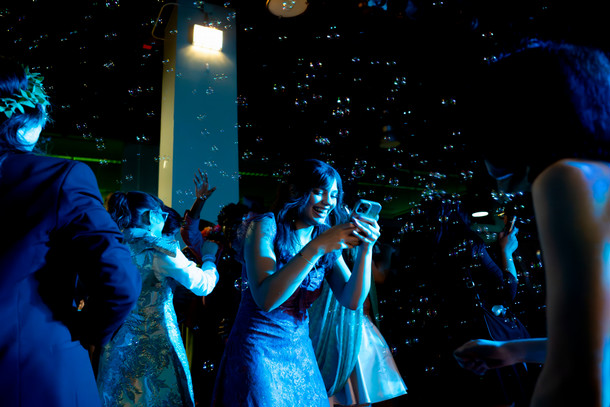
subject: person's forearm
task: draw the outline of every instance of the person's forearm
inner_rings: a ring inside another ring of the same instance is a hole
[[[190,215],[192,219],[199,219],[203,207],[207,199],[208,198],[205,198],[197,197],[192,206],[190,210]]]
[[[270,311],[276,308],[285,302],[294,293],[322,255],[316,251],[312,250],[308,250],[306,245],[302,250],[280,269],[256,283],[251,283],[253,295],[256,303],[265,311]],[[255,267],[253,263],[250,267]]]
[[[362,306],[368,295],[370,288],[371,281],[372,249],[359,247],[355,262],[349,279],[345,284],[341,292],[335,294],[339,302],[344,306],[350,309],[356,309]]]
[[[547,338],[530,338],[526,339],[506,341],[502,346],[506,348],[506,350],[512,353],[520,362],[529,363],[544,363],[546,359],[547,347]]]
[[[204,240],[199,229],[199,218],[194,219],[189,211],[184,216],[184,221],[180,229],[180,234],[185,245],[189,247],[192,253],[194,253],[198,263],[202,262],[201,258],[202,254],[201,250]]]
[[[503,271],[510,273],[515,279],[519,279],[517,277],[517,273],[513,257],[512,258],[512,254],[513,253],[509,254],[505,252],[507,251],[503,250],[500,252],[502,253],[501,258],[502,267]]]

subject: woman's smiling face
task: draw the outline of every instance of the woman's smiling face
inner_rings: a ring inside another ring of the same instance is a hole
[[[327,220],[329,215],[335,207],[336,207],[339,193],[337,181],[333,180],[330,186],[324,187],[313,188],[310,193],[308,202],[301,212],[301,220],[309,226],[315,226],[328,224]]]

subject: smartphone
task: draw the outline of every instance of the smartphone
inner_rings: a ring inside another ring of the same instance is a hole
[[[380,203],[373,201],[363,199],[359,199],[356,203],[351,213],[351,218],[355,215],[366,218],[374,220],[378,220],[380,212],[382,208]]]

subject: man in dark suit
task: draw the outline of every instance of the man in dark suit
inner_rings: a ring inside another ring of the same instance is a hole
[[[2,60],[0,64],[0,212],[4,217],[3,239],[0,249],[0,398],[2,406],[95,406],[100,404],[92,366],[87,351],[108,341],[137,301],[141,286],[140,274],[132,263],[129,251],[122,243],[122,234],[103,206],[96,179],[89,167],[82,163],[36,155],[31,152],[47,119],[46,113],[48,102],[39,76],[12,62]],[[77,285],[85,296],[85,306],[80,312],[76,303]]]

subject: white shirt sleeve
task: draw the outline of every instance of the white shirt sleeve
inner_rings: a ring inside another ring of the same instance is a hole
[[[175,257],[171,257],[163,254],[155,255],[153,262],[153,269],[161,275],[171,277],[187,288],[195,294],[199,296],[205,296],[211,293],[218,282],[219,276],[215,264],[211,261],[205,261],[200,269],[195,263],[187,259],[181,251],[177,248]]]

